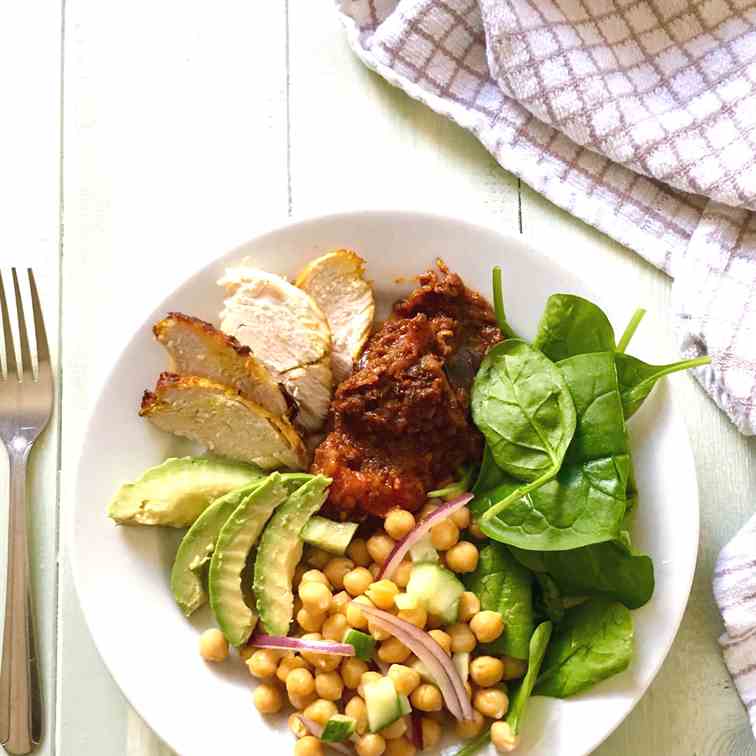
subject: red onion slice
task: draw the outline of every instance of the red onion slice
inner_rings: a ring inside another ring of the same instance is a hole
[[[466,493],[440,505],[437,509],[424,519],[408,534],[404,538],[397,542],[378,575],[377,580],[384,578],[390,579],[411,547],[435,525],[444,520],[454,512],[463,507],[473,498],[473,493]]]
[[[419,628],[384,611],[361,604],[355,604],[361,611],[372,619],[374,624],[388,631],[396,637],[414,653],[427,668],[438,684],[447,707],[454,717],[459,720],[469,720],[473,718],[472,708],[463,684],[451,660],[431,636]]]
[[[311,734],[320,739],[324,728],[318,723],[300,714],[297,714],[298,719],[301,721]],[[353,751],[347,746],[342,743],[329,741],[329,742],[322,741],[324,745],[348,756],[353,756]]]
[[[352,645],[330,641],[316,640],[309,640],[300,638],[281,636],[273,636],[261,634],[256,634],[250,639],[249,644],[254,647],[284,650],[303,651],[342,656],[355,656],[355,650]]]

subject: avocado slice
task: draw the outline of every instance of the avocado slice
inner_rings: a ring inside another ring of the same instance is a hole
[[[250,636],[257,622],[257,615],[247,604],[243,595],[241,578],[248,556],[274,509],[286,499],[288,494],[279,474],[273,473],[240,503],[227,520],[220,531],[211,560],[208,576],[208,588],[211,607],[219,626],[229,643],[236,646],[242,645]]]
[[[192,524],[211,502],[229,492],[261,480],[265,474],[256,466],[222,459],[199,457],[168,458],[161,464],[147,469],[137,481],[122,485],[109,504],[107,514],[119,525],[155,525],[177,527],[185,527]]]
[[[292,618],[294,600],[292,586],[295,568],[302,556],[303,542],[300,534],[310,517],[319,510],[326,498],[331,479],[318,474],[291,494],[285,504],[278,509],[263,533],[256,557],[254,575],[254,588],[258,613],[267,632],[274,635],[287,635]]]

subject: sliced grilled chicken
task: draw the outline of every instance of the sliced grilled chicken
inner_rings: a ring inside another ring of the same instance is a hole
[[[311,296],[326,316],[332,335],[332,359],[331,364],[335,382],[339,383],[351,373],[353,364],[359,356],[371,332],[375,309],[372,288],[364,278],[365,261],[350,249],[340,249],[325,254],[307,265],[300,273],[295,284]]]
[[[241,345],[237,339],[224,333],[205,321],[181,313],[173,312],[153,326],[155,336],[168,352],[172,361],[171,372],[207,378],[218,383],[230,386],[277,417],[287,414],[288,406],[282,390],[262,363],[254,357],[249,347]]]
[[[257,358],[268,368],[274,380],[281,383],[298,406],[296,422],[309,432],[317,431],[323,426],[327,412],[333,383],[331,368],[331,334],[325,317],[311,296],[279,276],[262,271],[243,261],[240,266],[228,269],[219,284],[225,287],[227,295],[221,315],[221,330],[250,347]]]
[[[200,443],[216,454],[232,459],[256,464],[264,469],[281,468],[304,469],[307,464],[307,452],[300,437],[286,419],[275,416],[256,403],[239,394],[236,390],[203,377],[178,375],[164,372],[159,378],[154,392],[145,391],[139,413],[161,429]]]

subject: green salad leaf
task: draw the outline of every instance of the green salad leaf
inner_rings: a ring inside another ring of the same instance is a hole
[[[563,620],[565,608],[561,592],[555,580],[548,574],[544,572],[537,572],[535,576],[538,589],[535,594],[534,599],[534,606],[537,616],[546,618],[557,624]],[[552,552],[555,553],[571,553],[569,552]],[[527,553],[536,553],[534,552],[524,552]]]
[[[637,308],[620,338],[615,349],[619,353],[624,353],[640,323],[646,313],[646,310],[642,308]]]
[[[529,648],[529,660],[527,673],[514,692],[505,721],[511,726],[514,736],[519,733],[526,706],[537,680],[541,667],[552,634],[553,624],[548,621],[538,625],[530,639]]]
[[[505,630],[497,640],[483,646],[485,652],[498,656],[505,655],[524,660],[528,658],[528,644],[534,628],[534,616],[532,600],[532,578],[530,573],[515,560],[504,545],[499,543],[490,543],[481,549],[478,565],[475,571],[464,578],[465,586],[479,597],[482,610],[490,610],[499,612],[504,620]]]
[[[568,611],[562,623],[556,628],[543,661],[540,676],[534,689],[536,695],[564,698],[578,693],[626,669],[631,661],[633,649],[633,627],[629,610],[620,603],[599,598],[595,598]]]

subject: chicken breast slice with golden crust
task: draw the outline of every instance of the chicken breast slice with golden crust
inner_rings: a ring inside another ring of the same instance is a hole
[[[285,416],[288,410],[288,404],[279,384],[274,381],[269,371],[252,353],[250,348],[201,319],[172,311],[168,316],[154,325],[153,330],[155,337],[167,349],[172,361],[171,372],[183,375],[192,375],[209,379],[236,389],[247,398],[257,403],[277,417]]]
[[[324,424],[330,401],[333,382],[331,367],[331,333],[325,316],[310,296],[281,277],[255,268],[245,260],[238,266],[229,268],[219,284],[225,287],[227,295],[221,315],[221,330],[250,347],[255,355],[270,371],[274,380],[281,383],[297,405],[298,412],[295,421],[310,433],[320,430]]]
[[[332,357],[331,364],[335,382],[339,383],[351,373],[353,364],[359,356],[371,332],[375,310],[375,305],[372,288],[364,278],[365,261],[350,249],[340,249],[328,253],[309,263],[300,273],[295,282],[298,287],[305,291],[313,298],[325,315],[332,334]]]
[[[162,373],[153,392],[145,391],[139,414],[161,429],[200,443],[212,452],[227,458],[255,464],[264,469],[280,468],[305,469],[308,461],[307,452],[300,437],[286,419],[275,416],[256,403],[239,394],[236,390],[203,377]]]

